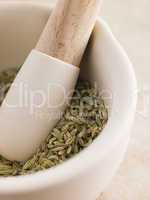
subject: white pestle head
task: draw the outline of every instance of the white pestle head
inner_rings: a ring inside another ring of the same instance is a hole
[[[0,154],[10,160],[22,161],[27,159],[33,154],[48,135],[53,127],[54,127],[60,118],[70,99],[76,83],[79,73],[79,68],[52,57],[51,57],[36,50],[32,50],[18,74],[6,96],[2,105],[0,109]]]

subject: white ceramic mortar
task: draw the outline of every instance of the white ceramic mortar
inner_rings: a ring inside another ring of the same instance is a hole
[[[86,54],[83,63],[82,78],[86,78],[93,83],[96,83],[109,107],[109,119],[107,125],[99,137],[95,140],[91,146],[70,160],[54,168],[34,174],[25,176],[4,178],[0,178],[0,199],[5,200],[78,200],[95,200],[100,192],[108,185],[123,159],[129,140],[131,127],[134,117],[136,105],[136,81],[132,66],[126,54],[112,34],[106,23],[99,18],[96,25]],[[0,70],[10,67],[20,66],[30,51],[35,45],[48,18],[51,8],[46,5],[31,3],[6,2],[2,1],[0,4],[0,45],[1,49],[0,54]]]

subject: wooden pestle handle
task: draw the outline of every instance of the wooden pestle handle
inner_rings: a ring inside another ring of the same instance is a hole
[[[53,11],[41,36],[36,46],[36,49],[51,56],[59,59],[75,66],[79,66],[86,47],[95,24],[100,8],[101,0],[58,0],[56,6]]]

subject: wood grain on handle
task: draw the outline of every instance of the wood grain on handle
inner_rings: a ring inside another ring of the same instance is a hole
[[[79,66],[81,60],[89,39],[97,18],[99,12],[101,0],[58,0],[57,4],[53,11],[41,36],[37,44],[36,49],[49,55],[76,66]]]

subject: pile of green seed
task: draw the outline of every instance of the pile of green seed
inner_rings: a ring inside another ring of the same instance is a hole
[[[96,88],[91,86],[89,82],[83,81],[78,83],[70,104],[61,119],[56,126],[50,133],[44,143],[40,146],[35,155],[25,162],[15,162],[9,161],[4,158],[0,155],[0,176],[11,176],[22,175],[36,172],[42,170],[50,168],[59,164],[70,158],[85,148],[89,146],[92,142],[100,133],[103,129],[107,121],[108,117],[108,113],[103,100],[98,96]],[[17,73],[17,69],[8,69],[10,70],[0,72],[0,102],[1,104],[9,88]]]

